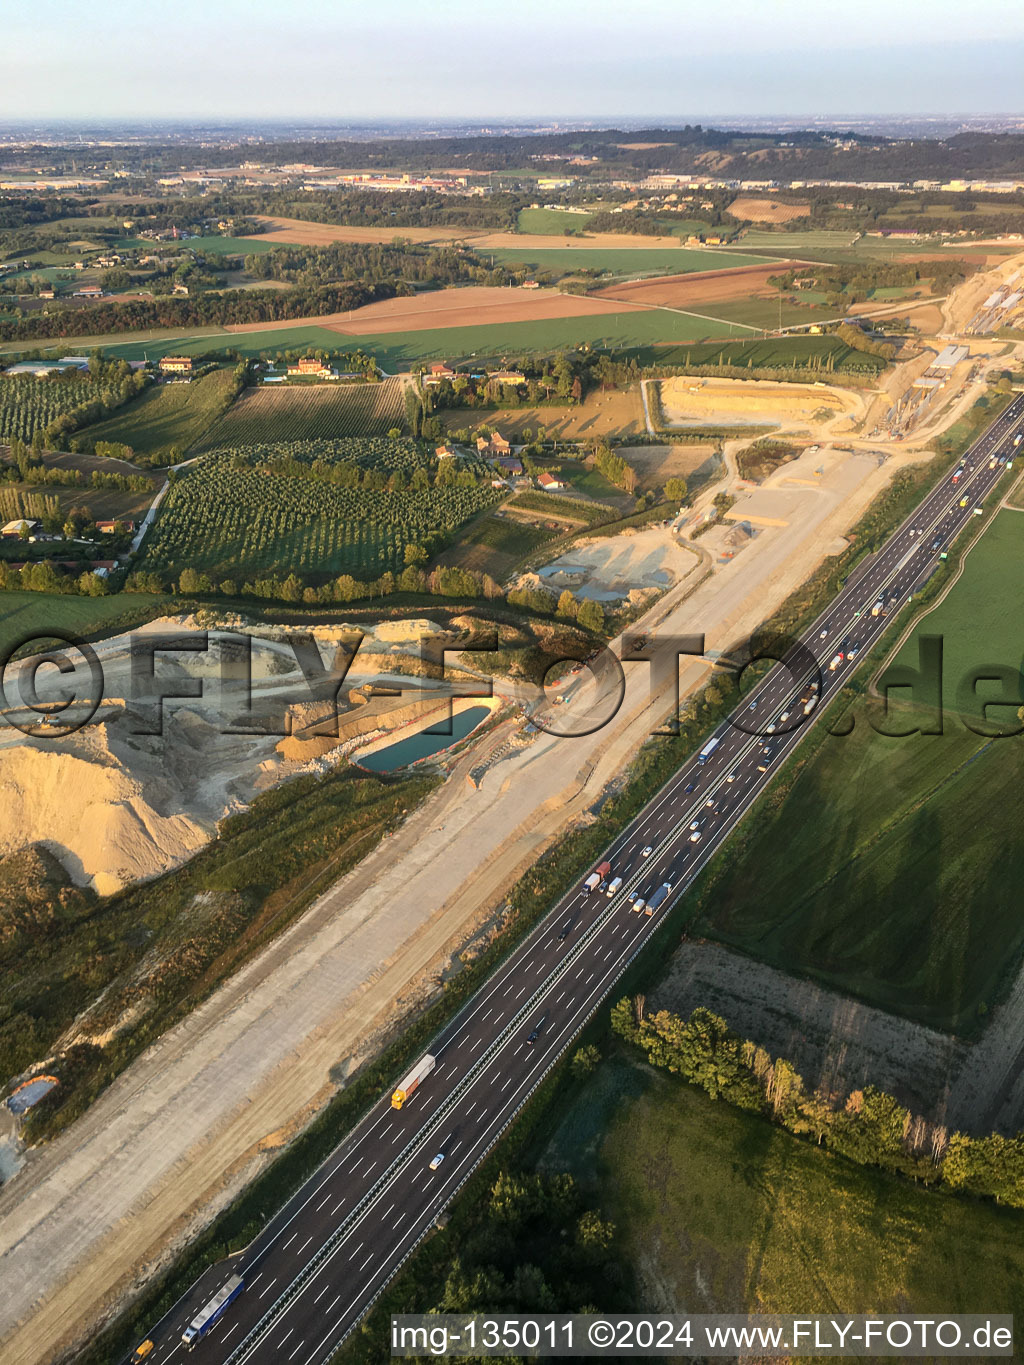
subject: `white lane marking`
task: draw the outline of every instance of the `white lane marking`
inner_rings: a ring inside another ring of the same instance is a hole
[[[291,1242],[295,1240],[297,1236],[297,1232],[290,1237],[288,1241],[283,1244],[282,1250],[287,1249]]]
[[[331,1197],[330,1191],[321,1202],[321,1203],[316,1206],[316,1211],[320,1211],[327,1203]]]
[[[365,1244],[361,1241],[348,1258],[350,1262],[359,1252]]]
[[[258,1297],[261,1299],[267,1294],[277,1281],[276,1277],[269,1282],[267,1286]]]
[[[303,1344],[304,1343],[300,1342],[293,1352],[288,1356],[289,1361],[303,1348]]]
[[[373,1258],[373,1253],[371,1253],[362,1264],[358,1269],[360,1273],[369,1263]]]
[[[297,1254],[301,1254],[305,1249],[313,1240],[312,1234],[307,1240],[298,1250]]]
[[[314,1303],[318,1303],[331,1286],[329,1282],[324,1284],[324,1286],[314,1300]]]

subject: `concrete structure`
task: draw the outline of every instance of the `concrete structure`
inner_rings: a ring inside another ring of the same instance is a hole
[[[929,376],[943,378],[947,377],[952,371],[968,354],[968,348],[964,346],[951,344],[946,346],[929,366],[925,373]]]

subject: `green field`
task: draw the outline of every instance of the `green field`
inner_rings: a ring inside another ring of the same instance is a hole
[[[1024,846],[1017,837],[1019,793],[1024,775],[1024,747],[1020,738],[986,739],[967,729],[955,714],[957,680],[969,668],[994,662],[1019,669],[1024,646],[1017,587],[1024,562],[1018,512],[1002,511],[967,559],[965,572],[939,607],[920,622],[916,633],[945,637],[946,717],[942,735],[895,735],[896,728],[913,729],[928,713],[929,692],[911,699],[896,694],[895,724],[879,734],[862,703],[854,711],[854,731],[845,737],[816,732],[766,804],[736,832],[728,860],[717,858],[691,894],[695,929],[785,970],[806,976],[938,1029],[967,1033],[977,1029],[1004,989],[1024,950],[1024,925],[1017,911],[1019,886],[1024,875]],[[916,640],[902,649],[899,662],[918,666]],[[1002,708],[989,719],[1012,722],[1016,705]]]
[[[154,385],[114,417],[85,429],[82,434],[89,441],[119,442],[129,446],[136,456],[160,459],[168,457],[173,446],[182,454],[198,440],[227,408],[234,394],[234,377],[231,369],[220,369],[189,383]]]
[[[833,335],[793,335],[763,339],[743,339],[694,345],[659,345],[642,348],[638,354],[639,364],[676,366],[725,364],[742,367],[773,369],[810,366],[826,366],[831,359],[832,370],[837,374],[860,371],[870,374],[884,369],[885,362],[880,358],[855,350]]]
[[[454,534],[463,523],[498,500],[489,483],[477,487],[435,486],[389,491],[383,487],[347,486],[331,480],[332,467],[349,466],[381,473],[400,472],[406,481],[427,462],[413,441],[354,437],[348,440],[295,442],[288,445],[233,447],[211,455],[174,482],[144,547],[146,568],[174,575],[189,567],[210,574],[216,580],[297,572],[323,579],[345,572],[364,579],[404,567],[404,546],[434,542]],[[290,459],[303,467],[300,472],[285,466]]]
[[[1020,671],[1024,662],[1024,622],[1020,610],[1020,585],[1024,579],[1024,516],[1015,510],[1001,509],[966,557],[964,569],[949,594],[919,621],[913,634],[897,655],[896,665],[918,667],[918,637],[933,634],[943,638],[943,704],[951,714],[959,709],[957,691],[960,681],[975,669],[988,665]],[[993,699],[1000,694],[997,684],[981,684],[974,699],[963,704],[972,715],[979,715],[985,698]],[[1024,703],[1019,682],[1013,705],[993,708],[988,717],[995,722],[1013,722],[1016,709]],[[933,704],[934,694],[930,690],[926,701]]]
[[[784,231],[773,231],[755,228],[744,232],[738,243],[739,250],[768,249],[780,255],[800,256],[805,249],[825,249],[849,247],[857,237],[857,231],[817,229]]]
[[[701,1312],[857,1313],[1024,1312],[1024,1218],[1019,1212],[930,1192],[882,1171],[857,1166],[689,1086],[618,1052],[602,1064],[580,1095],[556,1113],[560,1121],[540,1162],[544,1170],[571,1172],[589,1193],[599,1192],[604,1212],[621,1231],[639,1295],[638,1309],[683,1313],[699,1305]]]
[[[533,249],[525,238],[523,248],[486,250],[479,251],[482,257],[507,266],[518,265],[560,276],[570,275],[581,269],[597,270],[622,278],[636,278],[666,274],[682,274],[734,268],[741,265],[765,264],[766,258],[718,248],[611,248],[593,247],[550,249]]]
[[[519,561],[532,551],[557,536],[560,531],[532,525],[514,518],[488,515],[471,522],[451,546],[438,556],[437,563],[448,566],[455,566],[488,574],[500,582],[512,572]]]
[[[214,426],[207,431],[202,443],[203,450],[225,445],[352,436],[383,436],[393,428],[404,429],[406,423],[403,380],[387,379],[379,383],[263,385],[246,391]]]
[[[577,229],[583,228],[594,214],[589,212],[569,212],[539,208],[526,208],[519,211],[517,225],[519,233],[549,235],[560,234],[568,228]]]
[[[171,598],[150,594],[124,594],[102,598],[91,598],[18,591],[5,591],[0,596],[0,655],[4,656],[23,641],[36,638],[48,638],[55,633],[72,638],[90,638],[116,627],[126,629],[156,614],[156,609],[172,603]]]
[[[705,312],[724,321],[740,323],[763,330],[776,330],[780,325],[780,308],[778,297],[757,298],[750,297],[717,302],[707,306],[695,305],[696,311]],[[802,305],[793,305],[783,298],[781,309],[781,327],[805,326],[842,315],[845,310],[819,305],[810,297],[804,299],[801,294]]]

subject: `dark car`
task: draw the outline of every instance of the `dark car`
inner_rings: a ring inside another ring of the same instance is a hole
[[[574,922],[572,918],[571,918],[563,924],[562,928],[557,937],[557,941],[561,942],[565,940],[571,931]]]
[[[685,786],[684,791],[687,795],[691,793],[696,789],[696,782],[690,782]]]
[[[546,1012],[538,1021],[526,1040],[527,1045],[533,1045],[539,1036],[546,1022],[548,1017]]]

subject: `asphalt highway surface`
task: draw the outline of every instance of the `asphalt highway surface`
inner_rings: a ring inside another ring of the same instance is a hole
[[[900,609],[934,572],[938,558],[1000,481],[1016,451],[1012,437],[1024,429],[1024,396],[1020,396],[983,434],[964,458],[959,477],[945,476],[876,553],[862,560],[828,608],[717,728],[711,754],[690,756],[604,855],[623,884],[612,897],[577,885],[517,947],[427,1049],[438,1065],[399,1111],[385,1095],[244,1252],[212,1271],[153,1329],[150,1365],[188,1358],[197,1365],[316,1365],[328,1361],[603,1001],[677,899],[768,785],[777,770]],[[189,1353],[181,1343],[183,1329],[232,1273],[243,1276],[246,1289]],[[664,883],[672,888],[652,916],[636,912],[629,896],[647,899]]]

